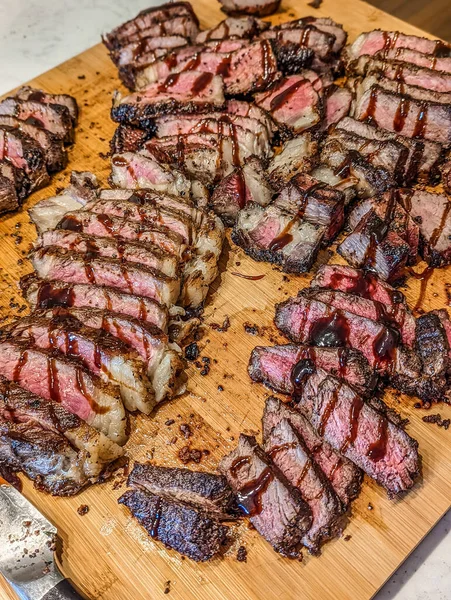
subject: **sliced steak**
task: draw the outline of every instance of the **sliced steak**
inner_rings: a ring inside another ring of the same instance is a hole
[[[196,43],[204,43],[213,40],[221,40],[229,38],[252,38],[268,28],[270,24],[268,22],[259,20],[252,16],[246,16],[248,17],[236,18],[230,17],[222,21],[212,28],[207,30],[201,31],[196,38]]]
[[[226,102],[225,111],[227,114],[237,116],[257,119],[259,121],[265,126],[268,131],[275,132],[276,128],[274,123],[269,115],[264,110],[252,103],[234,99],[231,99]]]
[[[56,314],[49,314],[42,311],[17,321],[6,329],[6,334],[15,339],[25,339],[32,345],[38,348],[49,350],[55,349],[68,357],[77,359],[92,373],[106,381],[119,387],[121,396],[126,409],[132,412],[137,411],[149,414],[155,406],[153,389],[147,374],[147,369],[139,354],[131,349],[119,339],[112,336],[101,330],[93,329],[83,324],[72,315],[60,311]]]
[[[10,97],[0,102],[0,115],[12,116],[38,127],[41,127],[67,143],[73,142],[74,135],[72,119],[68,109],[64,106],[56,104],[44,104],[38,101],[30,100],[22,100],[12,97]]]
[[[325,117],[321,127],[324,130],[337,123],[348,115],[350,111],[353,97],[349,89],[343,87],[339,87],[335,85],[331,85],[326,89],[325,106]]]
[[[147,141],[153,137],[153,132],[154,126],[145,130],[126,125],[119,125],[116,130],[110,143],[110,146],[112,154],[117,154],[137,152],[143,145]]]
[[[288,47],[302,47],[311,49],[318,58],[325,60],[330,58],[335,40],[335,36],[327,32],[322,31],[311,24],[305,24],[305,25],[270,29],[262,34],[262,37],[272,40],[276,50],[277,57],[281,49]]]
[[[303,381],[306,374],[315,365],[347,383],[364,395],[373,390],[378,381],[363,354],[359,351],[341,347],[337,348],[316,347],[294,344],[287,344],[270,347],[257,346],[253,349],[248,366],[248,371],[252,380],[264,383],[275,391],[290,395],[294,394]]]
[[[178,35],[165,35],[167,36],[147,37],[142,39],[122,46],[110,52],[110,56],[113,61],[119,68],[128,65],[140,66],[148,64],[154,60],[163,56],[172,51],[177,50],[188,45],[188,41],[184,36]]]
[[[312,127],[320,122],[322,115],[322,102],[318,88],[319,78],[311,80],[310,76],[294,75],[282,79],[270,87],[267,91],[256,94],[255,99],[256,104],[268,112],[283,131],[291,135],[300,133]]]
[[[272,201],[273,191],[267,180],[266,173],[263,168],[261,161],[256,157],[252,157],[241,167],[235,168],[230,174],[223,178],[215,188],[211,197],[210,205],[226,225],[233,226],[236,221],[240,210],[252,202],[260,204],[262,206],[266,206]]]
[[[417,320],[416,335],[416,347],[422,363],[423,371],[424,375],[431,377],[440,377],[444,378],[449,371],[451,366],[450,357],[450,347],[448,335],[450,324],[446,310],[442,309],[443,310],[430,312],[420,316]]]
[[[451,100],[451,92],[442,92],[431,89],[422,88],[415,85],[411,85],[384,75],[383,73],[376,72],[363,79],[348,79],[348,84],[356,91],[357,99],[366,91],[377,85],[386,91],[399,94],[411,98],[420,102],[443,104],[449,104]],[[388,72],[394,78],[396,74],[392,71]],[[431,83],[431,87],[434,85]]]
[[[347,39],[347,32],[344,30],[342,25],[337,23],[330,18],[308,16],[292,21],[285,22],[277,26],[281,29],[290,29],[300,27],[304,27],[308,25],[312,25],[317,29],[333,35],[335,38],[334,44],[332,49],[335,54],[341,51],[345,44]]]
[[[123,445],[127,440],[127,419],[118,388],[106,383],[88,371],[78,362],[65,357],[57,351],[50,352],[30,346],[29,341],[12,339],[0,341],[0,375],[18,384],[23,388],[46,399],[60,403],[70,412],[75,414],[116,443]]]
[[[399,290],[394,288],[384,281],[377,278],[374,274],[360,270],[347,266],[332,264],[321,265],[311,283],[311,287],[328,288],[352,294],[378,302],[393,310],[406,310],[406,301],[403,293]],[[398,304],[402,304],[404,308],[397,308]]]
[[[385,51],[382,50],[374,55],[374,58],[391,61],[394,60],[409,64],[416,65],[420,67],[424,67],[438,72],[451,73],[451,57],[440,57],[436,55],[423,53],[414,49],[400,48]]]
[[[49,246],[35,250],[31,254],[31,261],[36,272],[39,277],[46,280],[58,280],[76,284],[93,284],[118,288],[120,291],[150,298],[168,306],[176,303],[180,290],[180,282],[176,279],[165,276],[162,272],[146,267],[132,263],[123,263],[117,259],[101,258],[97,257],[92,258],[88,255],[79,254],[53,246]]]
[[[336,309],[320,301],[308,299],[302,295],[276,305],[275,323],[279,330],[291,340],[298,343],[305,343],[322,347],[349,347],[360,350],[373,368],[382,373],[390,371],[392,364],[396,357],[396,350],[399,345],[399,333],[394,329],[377,322],[354,314],[345,310]]]
[[[280,5],[280,0],[220,0],[224,12],[233,16],[248,15],[253,15],[261,17],[269,15],[277,11]]]
[[[39,144],[32,138],[20,130],[4,126],[0,126],[0,160],[4,160],[10,162],[15,169],[24,171],[28,192],[31,192],[44,186],[49,182],[49,176],[46,168],[45,153]]]
[[[300,555],[297,547],[312,524],[311,512],[298,490],[294,488],[258,445],[255,438],[240,434],[238,447],[220,462],[219,469],[227,478],[237,497],[238,505],[243,512],[250,517],[252,523],[260,534],[273,546],[276,551],[285,556],[294,557]]]
[[[137,489],[128,491],[119,498],[119,503],[126,505],[136,520],[143,526],[151,537],[162,542],[166,547],[171,548],[197,562],[207,561],[220,552],[222,545],[226,542],[227,534],[227,528],[204,512],[185,506]]]
[[[79,110],[76,99],[68,94],[51,94],[47,92],[27,86],[22,86],[17,92],[14,97],[20,100],[36,102],[48,105],[59,105],[65,107],[68,111],[74,125],[77,123]]]
[[[280,152],[271,159],[267,170],[271,184],[277,189],[285,183],[289,182],[297,173],[310,172],[317,162],[318,144],[309,132],[306,132],[285,142],[282,146]]]
[[[267,439],[271,432],[282,420],[287,419],[302,439],[308,450],[316,463],[330,482],[335,492],[346,508],[350,503],[359,493],[362,481],[362,471],[348,459],[340,454],[329,443],[319,436],[309,421],[305,418],[301,412],[281,402],[278,398],[271,397],[266,400],[262,422],[264,439]]]
[[[229,519],[236,514],[236,503],[234,495],[225,477],[212,473],[192,471],[188,469],[164,467],[147,464],[135,463],[128,479],[128,485],[136,489],[141,489],[154,495],[159,496],[169,501],[179,502],[204,511],[220,519]]]
[[[311,554],[318,554],[321,546],[327,540],[340,534],[343,527],[342,515],[343,511],[343,505],[324,474],[315,462],[306,445],[288,419],[282,419],[268,434],[264,439],[264,448],[275,464],[284,474],[293,486],[299,489],[303,498],[310,507],[312,514],[312,524],[309,530],[302,539],[303,545],[307,547]]]
[[[34,309],[47,309],[60,307],[65,308],[93,308],[110,311],[130,316],[147,324],[154,325],[163,331],[167,331],[169,318],[167,308],[151,299],[124,293],[114,288],[88,284],[72,284],[56,280],[42,281],[33,274],[23,277],[20,281],[21,289],[27,300]]]
[[[414,440],[401,428],[396,426],[384,415],[362,400],[351,388],[329,375],[324,380],[321,376],[311,375],[298,405],[299,410],[306,416],[321,436],[337,450],[361,468],[387,490],[389,497],[393,497],[411,488],[420,474],[420,458],[418,452],[418,443]]]
[[[194,38],[197,34],[199,23],[190,3],[188,2],[176,2],[166,4],[160,7],[149,8],[140,12],[136,17],[124,23],[116,28],[104,37],[104,44],[111,50],[122,46],[128,43],[134,39],[140,39],[146,37],[143,33],[155,26],[161,25],[165,27],[165,35],[171,35],[169,30],[170,24],[179,18],[186,18],[188,21],[189,28],[180,33],[181,36]]]
[[[239,212],[237,222],[232,232],[232,240],[255,260],[269,262],[281,265],[283,271],[301,273],[309,270],[316,258],[319,248],[327,230],[326,226],[313,225],[307,221],[299,219],[296,214],[288,213],[271,204],[265,208],[255,203],[251,203]]]
[[[55,316],[60,317],[72,316],[88,327],[104,332],[118,339],[135,350],[146,364],[148,374],[152,383],[155,396],[156,403],[175,396],[183,392],[185,388],[184,368],[185,364],[181,358],[178,351],[172,348],[168,342],[167,335],[154,326],[142,323],[137,319],[125,315],[97,309],[72,307],[68,309],[55,308],[45,313],[48,318]]]
[[[20,188],[18,184],[17,175],[18,171],[11,163],[6,160],[0,161],[0,214],[12,211],[17,209],[24,194],[19,191]]]
[[[169,113],[206,112],[223,108],[224,104],[223,81],[221,76],[210,73],[203,73],[195,71],[190,71],[183,73],[174,73],[161,82],[152,84],[141,90],[128,96],[122,97],[118,95],[114,98],[111,116],[114,121],[125,124],[145,127],[149,118]]]

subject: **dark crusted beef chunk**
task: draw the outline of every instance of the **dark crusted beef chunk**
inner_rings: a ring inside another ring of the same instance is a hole
[[[41,187],[47,184],[49,180],[46,164],[45,153],[39,144],[32,138],[22,131],[11,127],[3,126],[0,129],[0,160],[7,160],[18,170],[22,170],[28,183],[28,191],[32,191]]]
[[[245,514],[249,515],[252,523],[262,536],[280,553],[285,556],[294,557],[299,555],[297,547],[303,536],[310,528],[312,521],[311,512],[308,506],[302,499],[298,490],[294,488],[258,445],[255,438],[240,434],[238,448],[223,458],[219,466],[220,470],[226,477],[237,495],[238,504]]]
[[[18,192],[18,184],[16,176],[17,170],[12,164],[5,160],[6,161],[0,161],[0,213],[8,212],[17,209],[22,195]]]
[[[221,40],[229,38],[253,38],[261,32],[269,28],[270,24],[251,16],[237,18],[229,17],[219,23],[214,27],[210,29],[202,31],[196,37],[196,43],[202,43],[213,40]]]
[[[280,5],[280,0],[220,0],[224,12],[233,16],[248,15],[253,15],[261,17],[269,15],[277,11]]]
[[[312,554],[317,554],[323,542],[339,534],[342,528],[340,522],[344,507],[324,474],[314,460],[302,438],[287,418],[282,420],[264,437],[264,447],[276,466],[281,470],[293,486],[297,488],[312,511],[312,524],[309,530],[302,539],[302,543],[307,547]]]
[[[348,459],[338,453],[329,443],[319,436],[309,421],[305,418],[301,412],[283,403],[275,397],[271,397],[266,400],[262,423],[264,440],[268,437],[273,428],[283,419],[288,419],[314,458],[315,463],[319,466],[332,485],[334,489],[344,506],[347,506],[359,494],[363,472]]]
[[[231,518],[236,510],[234,495],[225,478],[216,474],[192,471],[188,469],[163,467],[147,464],[135,463],[128,480],[129,486],[146,491],[166,499],[190,505],[195,508],[201,509],[219,518]]]
[[[430,377],[445,377],[449,370],[451,365],[450,360],[450,348],[447,330],[449,331],[450,324],[446,310],[428,312],[417,319],[416,336],[416,340],[417,350],[422,363],[424,374]]]
[[[205,514],[192,508],[156,496],[138,489],[127,491],[118,501],[128,507],[136,520],[145,528],[150,536],[171,548],[195,561],[205,561],[210,559],[219,552],[227,536],[227,528]]]
[[[301,135],[287,141],[283,144],[279,153],[273,157],[269,163],[267,170],[271,184],[277,189],[290,181],[292,177],[299,173],[309,173],[316,164],[317,160],[318,144],[313,138],[312,133],[306,132]]]

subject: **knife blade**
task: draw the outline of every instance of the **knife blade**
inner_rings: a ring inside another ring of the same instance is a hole
[[[15,488],[0,476],[0,572],[8,582],[21,600],[82,600],[82,596],[78,594],[67,579],[63,577],[54,561],[54,551],[57,538],[57,529]]]

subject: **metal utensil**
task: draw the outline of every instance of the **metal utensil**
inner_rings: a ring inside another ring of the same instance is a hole
[[[21,600],[82,600],[82,598],[60,572],[54,561],[54,550],[57,537],[57,529],[16,489],[0,477],[0,572],[15,591]]]

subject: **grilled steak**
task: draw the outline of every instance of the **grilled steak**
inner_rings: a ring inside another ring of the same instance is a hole
[[[333,35],[335,38],[334,44],[332,50],[335,53],[339,53],[345,45],[347,38],[347,34],[344,30],[342,25],[337,23],[329,18],[308,16],[292,21],[285,22],[277,26],[281,29],[289,29],[306,27],[308,25],[312,25],[317,29]]]
[[[224,107],[223,81],[220,76],[209,73],[202,73],[195,71],[189,71],[184,73],[175,73],[159,83],[153,83],[140,91],[122,98],[119,94],[114,98],[111,116],[114,121],[125,124],[145,127],[149,118],[169,113],[206,112]]]
[[[229,38],[252,38],[268,28],[270,24],[266,21],[262,21],[251,16],[238,18],[230,17],[222,21],[212,28],[207,30],[201,31],[196,38],[196,43],[204,43],[213,40],[221,40]]]
[[[404,48],[398,48],[385,51],[383,50],[373,55],[375,59],[381,60],[381,59],[389,61],[395,60],[400,62],[427,68],[438,72],[451,73],[451,57],[441,57],[436,55],[424,53],[416,50]]]
[[[104,43],[111,50],[118,48],[132,41],[155,35],[152,29],[160,24],[164,31],[164,35],[171,35],[178,34],[185,37],[194,38],[197,34],[199,23],[197,18],[189,2],[174,2],[160,7],[150,8],[142,11],[134,18],[116,28],[104,37]],[[184,24],[183,31],[169,31],[176,28],[175,24],[178,19],[185,19]]]
[[[148,64],[154,60],[163,56],[172,51],[176,51],[181,48],[188,45],[188,41],[184,36],[178,35],[168,35],[164,36],[155,36],[143,38],[139,41],[132,42],[122,46],[110,52],[110,56],[113,61],[119,68],[128,65],[140,66]]]
[[[88,484],[92,483],[108,469],[108,465],[120,457],[123,452],[119,446],[91,427],[74,414],[67,411],[61,404],[41,398],[0,377],[0,447],[5,443],[17,462],[17,467],[33,480],[36,488],[58,496],[74,495]],[[4,458],[2,450],[0,460]]]
[[[33,191],[42,187],[49,182],[49,177],[47,172],[44,152],[39,144],[33,139],[25,133],[20,130],[9,127],[3,126],[0,129],[0,160],[5,160],[10,162],[15,168],[24,172],[27,183],[29,192]]]
[[[170,74],[192,71],[222,76],[224,83],[224,92],[230,95],[246,94],[262,90],[278,78],[277,63],[269,41],[263,39],[231,53],[212,52],[208,49],[198,52],[189,57],[183,57],[183,52],[179,53],[176,66],[172,55],[154,62],[140,70],[136,74],[136,89],[142,89],[156,82],[166,79]]]
[[[277,392],[291,395],[295,393],[312,364],[345,381],[361,393],[366,394],[375,387],[377,380],[363,355],[360,351],[343,348],[314,347],[295,344],[287,344],[270,347],[257,346],[253,350],[249,362],[248,371],[252,380],[261,382]]]
[[[285,556],[296,557],[299,553],[297,547],[305,534],[310,528],[312,521],[311,511],[296,488],[292,486],[286,478],[257,444],[255,438],[240,434],[238,447],[220,462],[219,469],[227,478],[237,497],[238,506],[248,516],[259,533],[273,546],[276,551]]]
[[[451,47],[442,41],[438,40],[432,40],[411,35],[406,35],[402,33],[377,30],[374,31],[363,33],[354,41],[352,45],[346,47],[344,54],[348,63],[358,58],[363,55],[367,55],[371,56],[379,52],[388,52],[394,49],[402,48],[412,49],[425,54],[430,54],[436,56],[451,56]]]
[[[270,113],[273,119],[282,130],[291,135],[300,133],[319,123],[322,115],[322,103],[319,91],[322,85],[318,76],[312,77],[309,71],[307,76],[295,75],[282,79],[270,87],[267,91],[256,94],[255,99],[257,105]]]
[[[400,82],[396,80],[394,71],[387,71],[391,78],[382,73],[377,72],[369,75],[364,79],[348,80],[348,84],[357,92],[357,101],[361,95],[366,91],[376,85],[389,92],[396,93],[409,97],[420,102],[431,102],[439,104],[448,104],[451,100],[451,92],[442,92],[431,89],[422,88],[417,85],[410,85],[402,81]],[[433,87],[434,85],[431,81],[430,86]],[[428,81],[423,83],[428,86]]]
[[[330,58],[332,53],[332,49],[335,41],[335,37],[329,33],[320,30],[310,23],[302,26],[284,27],[280,27],[272,28],[262,34],[262,37],[272,40],[275,47],[277,56],[279,57],[279,52],[285,48],[296,47],[310,48],[319,59],[326,60]]]
[[[303,545],[307,547],[312,554],[318,554],[322,543],[328,539],[337,536],[341,532],[342,526],[341,519],[344,507],[324,474],[315,462],[306,445],[288,419],[282,419],[267,435],[264,439],[264,448],[275,464],[284,474],[293,486],[298,489],[312,511],[312,525],[302,539]]]
[[[0,162],[0,214],[14,210],[19,207],[20,200],[23,195],[19,191],[19,187],[17,177],[18,170],[8,161],[4,160]]]
[[[304,272],[309,270],[316,258],[318,250],[327,230],[325,226],[314,225],[304,220],[300,220],[296,214],[286,212],[272,204],[265,208],[255,203],[251,203],[239,212],[237,222],[232,233],[232,240],[241,247],[255,260],[269,262],[281,265],[284,272]]]
[[[110,146],[112,154],[132,153],[138,151],[143,145],[147,141],[153,137],[153,131],[154,127],[145,130],[126,125],[119,125],[116,130],[110,143]]]
[[[192,471],[188,469],[154,466],[149,464],[135,463],[128,479],[128,485],[168,500],[186,504],[194,508],[201,509],[218,518],[229,519],[236,513],[235,499],[232,491],[224,477],[216,474]]]
[[[266,175],[261,162],[257,157],[252,157],[241,167],[235,168],[230,174],[223,178],[215,188],[210,201],[212,207],[226,225],[233,226],[238,216],[239,211],[250,203],[257,203],[262,206],[266,206],[271,202],[273,191],[267,180]]]
[[[207,561],[220,552],[221,546],[225,543],[227,535],[227,528],[209,515],[189,507],[154,495],[138,489],[128,491],[119,498],[119,503],[126,505],[136,520],[145,528],[151,537],[162,542],[166,546],[198,562]]]
[[[418,454],[418,443],[414,440],[401,428],[396,426],[382,414],[361,399],[350,387],[330,376],[324,377],[319,373],[311,376],[308,380],[298,406],[299,410],[306,416],[321,436],[339,452],[351,460],[386,489],[390,498],[411,488],[420,474],[420,458]]]
[[[25,389],[46,399],[61,403],[64,408],[75,414],[116,443],[123,445],[127,440],[127,420],[123,405],[120,399],[118,388],[104,382],[99,378],[91,374],[78,362],[65,357],[57,351],[50,352],[30,346],[28,341],[11,339],[0,341],[0,375],[18,384]]]
[[[280,0],[220,0],[224,12],[233,16],[246,15],[255,15],[260,17],[267,16],[277,11],[280,5]]]
[[[316,157],[318,150],[318,145],[309,132],[305,132],[299,136],[285,142],[282,146],[281,151],[270,160],[268,168],[268,175],[273,186],[277,189],[298,173],[309,172],[316,163]]]
[[[65,107],[69,113],[71,117],[73,125],[77,124],[78,116],[78,106],[74,97],[66,94],[51,94],[47,92],[27,86],[22,86],[15,95],[15,98],[25,101],[39,102],[39,103],[47,105],[59,105]]]
[[[98,330],[119,339],[123,343],[134,349],[145,363],[148,375],[152,383],[156,404],[167,398],[176,396],[184,391],[184,362],[177,351],[169,346],[167,336],[160,330],[154,326],[145,324],[137,319],[109,311],[87,308],[74,308],[67,309],[55,308],[44,314],[49,318],[69,315],[74,317],[88,327]]]
[[[325,104],[325,115],[323,123],[321,125],[321,129],[326,130],[332,125],[337,123],[348,115],[350,111],[352,102],[352,94],[347,88],[331,85],[326,89]]]
[[[41,311],[14,323],[6,331],[8,336],[27,340],[35,347],[49,350],[56,349],[66,356],[79,359],[87,369],[104,380],[118,386],[126,409],[132,412],[139,411],[149,415],[155,404],[154,395],[151,383],[147,375],[147,369],[139,354],[128,347],[125,343],[101,330],[93,329],[84,325],[72,315],[60,311],[56,314]]]
[[[262,423],[264,440],[268,437],[273,429],[284,419],[288,419],[291,424],[301,438],[317,464],[330,482],[335,492],[346,508],[359,493],[362,481],[362,471],[348,459],[337,452],[328,442],[321,438],[309,422],[300,411],[291,408],[273,396],[266,400]]]
[[[443,310],[430,312],[420,316],[417,320],[416,335],[416,347],[421,360],[424,374],[429,377],[440,377],[444,378],[450,369],[450,347],[448,335],[450,327],[450,324],[446,310],[442,309]]]
[[[56,104],[44,104],[39,101],[31,100],[22,100],[12,97],[10,97],[0,102],[0,115],[12,116],[37,126],[45,129],[60,139],[67,143],[73,142],[73,124],[71,116],[68,109],[64,106]]]
[[[322,347],[349,347],[360,350],[373,368],[382,373],[389,371],[396,356],[396,350],[399,344],[399,334],[396,329],[354,314],[347,310],[336,309],[320,301],[299,296],[276,305],[275,324],[292,341],[299,343],[305,343]]]
[[[150,325],[154,325],[163,331],[167,331],[168,325],[168,315],[167,308],[148,298],[123,293],[115,288],[104,287],[90,284],[71,284],[56,280],[47,281],[39,279],[33,274],[23,277],[20,281],[21,288],[27,300],[34,309],[47,309],[60,307],[65,308],[96,308],[102,310],[109,310],[132,317]]]

